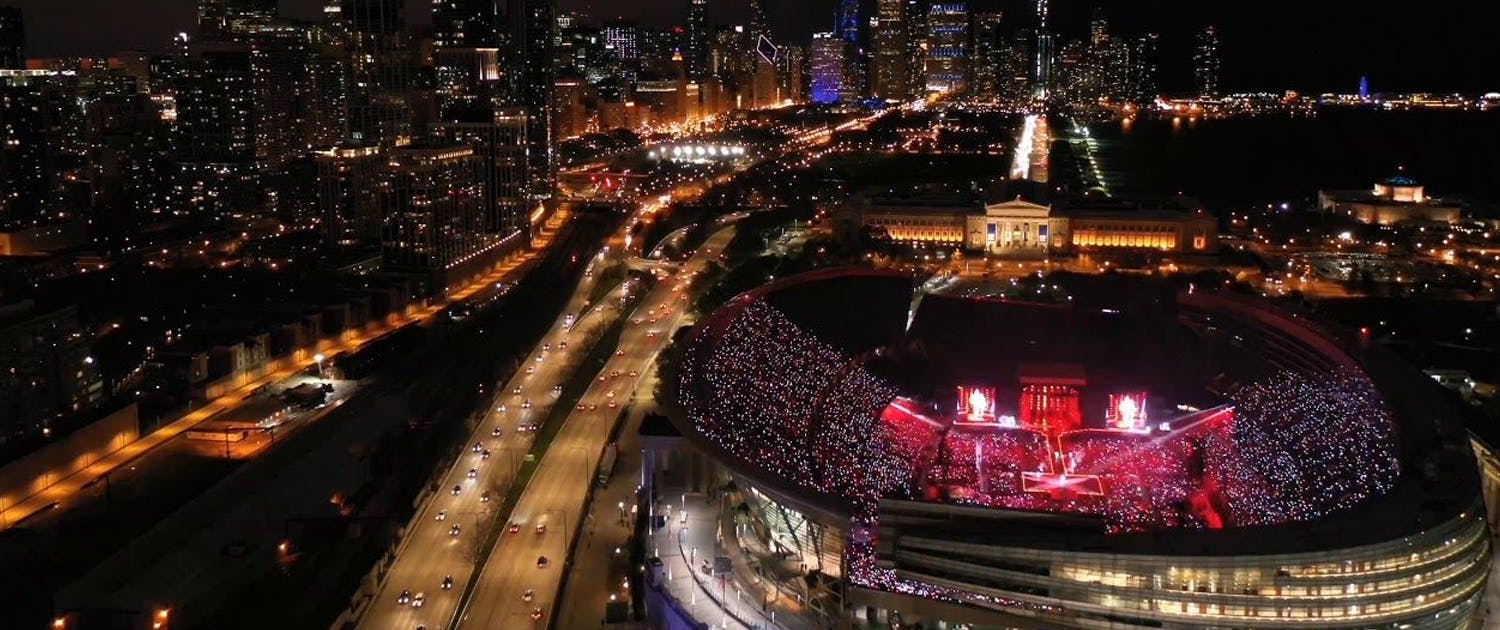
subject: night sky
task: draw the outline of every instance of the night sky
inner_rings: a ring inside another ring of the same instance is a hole
[[[1373,90],[1500,91],[1500,67],[1489,39],[1487,1],[1435,0],[1392,10],[1381,8],[1380,3],[1343,0],[1263,0],[1257,3],[1196,0],[1115,0],[1102,2],[1117,32],[1150,31],[1162,33],[1161,84],[1169,92],[1190,85],[1189,60],[1191,31],[1212,22],[1220,29],[1225,88],[1232,91],[1298,89],[1308,91],[1353,91],[1361,74],[1369,76]],[[26,15],[29,56],[101,55],[122,50],[160,50],[174,32],[190,29],[193,0],[0,0],[22,8]],[[831,29],[835,0],[766,0],[777,37],[804,44],[810,32]],[[558,0],[560,9],[584,9],[601,18],[621,16],[656,25],[681,24],[688,0]],[[1053,24],[1065,34],[1083,34],[1094,3],[1052,0]],[[711,0],[710,22],[744,22],[746,0]],[[970,1],[971,7],[1001,8],[1023,20],[1030,20],[1030,0]],[[293,17],[316,18],[323,0],[280,0],[283,13]],[[415,21],[420,20],[427,0],[410,0]]]

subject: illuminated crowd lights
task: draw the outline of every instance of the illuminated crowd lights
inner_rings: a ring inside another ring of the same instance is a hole
[[[1256,525],[1312,519],[1341,510],[1390,490],[1400,474],[1393,433],[1394,418],[1371,382],[1362,374],[1346,370],[1314,377],[1285,372],[1246,387],[1232,397],[1237,405],[1235,417],[1225,430],[1209,432],[1206,437],[1206,475],[1211,475],[1222,489],[1231,522],[1240,525]]]
[[[976,595],[899,579],[874,563],[874,530],[880,498],[922,498],[989,507],[1089,515],[1101,518],[1108,533],[1263,525],[1317,519],[1388,491],[1399,476],[1391,414],[1367,377],[1349,370],[1312,377],[1283,372],[1247,386],[1232,396],[1234,405],[1173,422],[1177,431],[1145,433],[1145,394],[1112,395],[1106,413],[1115,428],[1074,430],[1078,392],[1071,387],[1039,386],[1023,394],[1021,427],[962,423],[947,427],[860,364],[801,328],[767,302],[747,297],[706,321],[696,343],[684,353],[681,369],[681,404],[700,434],[730,453],[802,489],[845,499],[854,509],[846,566],[855,584],[952,601],[975,601]],[[993,389],[961,388],[956,419],[993,417]],[[995,599],[987,603],[1034,606]]]

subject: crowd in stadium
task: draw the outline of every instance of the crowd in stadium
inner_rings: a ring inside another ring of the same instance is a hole
[[[1390,413],[1371,383],[1358,373],[1338,373],[1314,379],[1287,372],[1248,386],[1233,396],[1234,410],[1172,432],[1151,434],[1093,429],[1065,432],[1055,437],[1027,428],[945,426],[909,409],[918,403],[890,404],[901,393],[848,356],[812,336],[763,300],[741,308],[681,371],[683,406],[700,433],[727,451],[801,488],[846,499],[858,514],[873,514],[879,498],[921,496],[990,507],[1075,513],[1100,517],[1110,532],[1144,531],[1165,528],[1258,525],[1313,519],[1388,491],[1398,474]],[[1022,482],[1024,474],[1090,477],[1088,487],[1039,490]]]

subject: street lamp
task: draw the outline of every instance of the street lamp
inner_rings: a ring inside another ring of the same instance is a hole
[[[319,352],[313,357],[318,366],[318,377],[320,380],[323,379],[323,361],[325,360],[325,356]]]

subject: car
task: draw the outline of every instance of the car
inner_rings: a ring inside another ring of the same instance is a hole
[[[523,401],[522,408],[525,409],[530,409],[532,406],[532,402],[528,399],[527,399]]]
[[[483,491],[480,498],[481,502],[489,502],[491,496],[489,491]]]
[[[446,510],[441,510],[436,514],[435,521],[444,521],[446,518]]]
[[[402,590],[396,600],[397,606],[404,606],[410,603],[411,599],[411,592],[408,590]]]
[[[607,407],[612,409],[617,407],[617,403],[618,404],[615,400],[612,399],[607,402]]]
[[[647,338],[655,338],[657,335],[657,331],[653,330],[647,332]]]
[[[558,345],[559,349],[564,350],[568,349],[568,345],[566,341],[560,341]]]
[[[658,323],[658,319],[655,317],[654,317],[650,319],[650,323],[654,324]]]
[[[538,355],[535,360],[538,363],[542,363],[544,360],[544,356],[542,355]]]
[[[492,437],[500,437],[502,434],[502,429],[498,426],[493,428],[491,433]]]
[[[610,375],[613,378],[621,376],[619,370],[612,370],[610,374]]]
[[[466,477],[469,479],[476,479],[478,475],[477,469],[472,468],[467,471]]]
[[[522,388],[520,385],[516,385],[512,390],[514,394],[518,394],[518,395],[522,393]]]
[[[529,602],[533,601],[534,597],[534,593],[533,589],[526,589],[522,595],[522,600],[525,602]]]
[[[535,367],[533,366],[527,366],[525,372],[527,375],[531,375],[535,373]]]
[[[591,403],[588,407],[589,412],[590,411],[594,411],[598,409],[598,404],[596,403]]]
[[[483,449],[482,444],[477,441],[471,448],[472,453],[476,454],[480,453]]]
[[[452,588],[454,581],[452,575],[448,575],[444,577],[441,583],[441,588],[444,590],[449,590]]]
[[[641,318],[637,317],[637,318],[632,319],[632,323],[637,325],[642,324],[644,320]]]
[[[541,608],[534,608],[530,614],[531,619],[536,620],[540,620],[543,616],[543,612]]]
[[[450,527],[449,534],[451,536],[458,536],[461,530],[461,526],[459,524],[455,524]]]
[[[461,490],[461,486],[459,485],[455,485],[451,491],[453,495],[456,495],[460,494]]]
[[[623,356],[624,354],[624,350],[622,349],[617,349],[616,353],[614,354],[617,356]]]
[[[584,402],[580,402],[576,405],[575,409],[578,410],[586,410],[587,406]]]
[[[611,390],[607,392],[606,397],[611,399],[615,397],[615,391]]]
[[[508,527],[508,533],[518,533],[520,529],[519,523],[513,522]]]
[[[599,382],[603,382],[607,379],[607,375],[601,373],[598,377],[597,380]]]
[[[488,460],[491,456],[491,451],[486,449],[481,452],[481,460]]]
[[[544,568],[548,566],[548,559],[544,556],[539,556],[536,564],[538,568]]]
[[[419,608],[424,606],[425,602],[425,593],[419,592],[412,596],[411,602],[411,606],[415,608]]]
[[[551,349],[551,344],[549,343],[544,343],[543,348],[544,351],[550,351]]]
[[[497,411],[503,413],[507,411],[507,405],[503,404],[501,404],[497,407]]]
[[[535,530],[537,534],[544,534],[546,531],[546,526],[545,522],[536,524]]]
[[[639,375],[638,371],[636,370],[631,370],[627,373],[629,377],[638,377]]]
[[[552,392],[556,394],[560,394],[563,388],[562,384],[557,384],[552,387]]]

